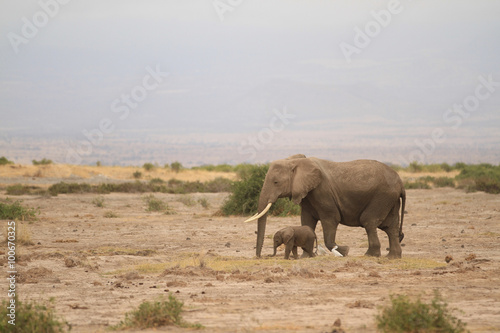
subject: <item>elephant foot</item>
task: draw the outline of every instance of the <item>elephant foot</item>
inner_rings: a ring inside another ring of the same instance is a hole
[[[388,259],[401,259],[402,255],[401,251],[397,252],[398,251],[389,251],[389,252],[387,256]]]
[[[381,256],[381,252],[380,249],[374,250],[376,249],[368,249],[366,253],[365,252],[365,256],[379,257]]]
[[[343,255],[345,258],[348,254],[350,249],[349,246],[338,246],[336,250],[337,251]]]

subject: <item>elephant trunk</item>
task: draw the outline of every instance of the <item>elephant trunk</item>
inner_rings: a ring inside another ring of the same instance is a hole
[[[272,256],[274,256],[272,257],[276,256],[277,252],[277,247],[279,246],[274,245],[274,251]]]

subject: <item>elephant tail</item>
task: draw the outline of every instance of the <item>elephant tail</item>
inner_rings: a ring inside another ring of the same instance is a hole
[[[313,254],[318,255],[318,243],[316,233],[314,233],[315,235],[315,244],[316,242],[315,249],[315,253]]]
[[[400,241],[400,244],[404,237],[404,234],[402,230],[403,228],[404,213],[405,211],[406,193],[404,188],[404,186],[400,195],[401,199],[401,217],[399,235],[399,243]]]

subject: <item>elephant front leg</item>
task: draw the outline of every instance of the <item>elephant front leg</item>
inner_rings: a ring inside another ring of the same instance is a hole
[[[325,245],[328,249],[330,252],[336,245],[336,241],[335,243],[337,227],[339,223],[334,221],[322,221],[322,223],[324,238]]]
[[[287,243],[285,249],[285,254],[284,258],[287,259],[289,259],[290,255],[291,251],[292,253],[293,247],[293,241],[291,241]],[[296,252],[296,249],[295,250]]]
[[[371,256],[380,257],[381,255],[381,246],[377,233],[377,228],[375,227],[365,227],[366,232],[368,237],[369,247],[366,253],[364,254],[367,256]]]

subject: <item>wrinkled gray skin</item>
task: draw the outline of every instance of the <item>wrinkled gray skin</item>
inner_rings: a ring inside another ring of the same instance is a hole
[[[301,247],[304,252],[303,257],[314,257],[315,255],[314,250],[316,241],[316,250],[317,248],[317,240],[316,235],[312,228],[308,226],[295,226],[284,228],[276,232],[273,238],[274,244],[274,252],[272,256],[275,256],[277,252],[277,248],[282,244],[285,244],[285,254],[284,258],[289,259],[290,252],[293,252],[294,259],[298,259],[297,247]]]
[[[267,204],[276,202],[277,198],[286,197],[291,198],[293,202],[301,205],[301,225],[310,226],[314,231],[319,220],[322,224],[325,246],[330,250],[336,245],[335,241],[337,228],[340,223],[344,225],[364,228],[368,236],[369,246],[365,256],[381,256],[380,243],[377,233],[377,227],[387,233],[389,240],[389,258],[401,258],[402,251],[400,243],[404,236],[402,229],[406,196],[403,184],[399,176],[394,170],[382,163],[371,160],[359,160],[348,162],[333,162],[316,158],[307,158],[303,155],[294,155],[286,159],[278,160],[271,163],[260,194],[258,208],[259,212],[263,211]],[[260,257],[264,239],[267,214],[258,219],[256,255]],[[401,224],[399,220],[400,198],[401,200]]]

